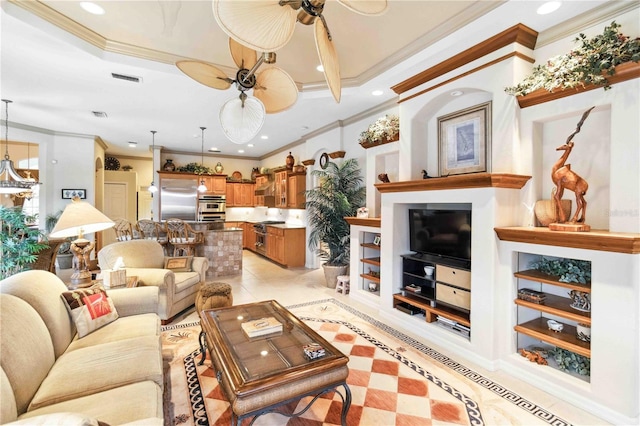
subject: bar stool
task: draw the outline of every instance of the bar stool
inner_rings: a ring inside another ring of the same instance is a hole
[[[342,275],[337,277],[337,282],[336,287],[335,289],[336,293],[341,292],[343,294],[348,294],[350,290],[350,277],[347,275]]]
[[[195,305],[198,316],[201,317],[201,310],[232,306],[233,300],[232,288],[229,284],[220,282],[213,282],[203,284],[196,294]],[[202,328],[199,337],[199,342],[202,355],[199,365],[203,365],[206,356],[205,349],[205,333]],[[202,325],[202,318],[200,318],[201,322]]]

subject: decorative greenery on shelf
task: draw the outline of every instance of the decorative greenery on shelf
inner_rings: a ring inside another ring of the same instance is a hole
[[[619,31],[620,25],[613,21],[610,26],[605,27],[604,32],[590,39],[581,33],[573,42],[581,42],[580,46],[568,53],[550,58],[545,64],[538,65],[533,68],[533,73],[524,79],[521,83],[505,89],[506,93],[516,96],[522,96],[541,88],[551,92],[557,89],[577,88],[592,84],[602,86],[606,90],[611,88],[606,76],[615,75],[615,66],[629,61],[640,62],[640,38],[630,38]]]
[[[590,376],[590,359],[586,357],[561,348],[556,347],[548,352],[553,356],[553,358],[557,364],[559,369],[562,370],[573,371],[581,375]]]
[[[394,138],[399,132],[399,117],[396,115],[387,115],[379,118],[364,131],[360,134],[359,141],[360,144],[369,144],[380,143]]]
[[[189,164],[177,168],[176,170],[180,172],[188,172],[200,175],[205,174],[210,174],[208,175],[214,174],[213,169],[203,165],[196,163],[189,163]]]
[[[573,282],[585,284],[591,281],[591,262],[587,261],[563,258],[549,258],[543,256],[540,260],[530,263],[529,267],[551,276],[558,276],[560,282],[564,282],[568,283]]]
[[[30,264],[34,263],[37,259],[37,253],[46,248],[48,246],[40,241],[41,235],[40,231],[36,228],[28,226],[34,218],[25,214],[21,207],[14,207],[8,208],[0,205],[0,280],[30,268]]]

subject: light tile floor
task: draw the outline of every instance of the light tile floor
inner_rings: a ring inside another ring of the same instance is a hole
[[[283,268],[245,249],[243,257],[243,270],[241,275],[220,278],[215,280],[230,284],[233,289],[233,301],[234,305],[264,300],[275,299],[284,306],[291,305],[333,297],[375,318],[377,313],[369,307],[351,299],[346,295],[336,292],[326,286],[322,268],[317,269],[295,268]],[[609,423],[553,396],[529,385],[503,372],[492,372],[465,360],[460,360],[463,364],[481,374],[505,386],[533,402],[542,406],[575,425],[605,425]],[[173,323],[194,321],[197,317],[195,311],[191,310],[176,318]],[[424,342],[438,351],[455,359],[455,355],[448,353],[447,349],[428,342]],[[409,329],[400,331],[423,342],[424,339],[413,335]]]

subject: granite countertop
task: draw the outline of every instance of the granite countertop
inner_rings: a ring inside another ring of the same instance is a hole
[[[268,224],[267,227],[272,227],[282,229],[303,229],[306,227],[303,225],[294,225],[288,224],[284,223],[286,224]]]

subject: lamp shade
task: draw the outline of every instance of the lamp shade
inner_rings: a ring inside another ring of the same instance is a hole
[[[260,130],[265,120],[265,108],[261,101],[253,97],[247,97],[244,102],[239,98],[234,98],[226,102],[221,109],[220,114],[220,119],[221,125],[226,136],[234,143],[239,144],[243,144],[254,138]]]
[[[112,227],[115,225],[113,221],[89,203],[80,201],[78,199],[74,199],[71,204],[67,205],[55,226],[50,235],[51,238],[63,238],[77,236],[82,239],[85,233],[91,233],[101,231]]]

